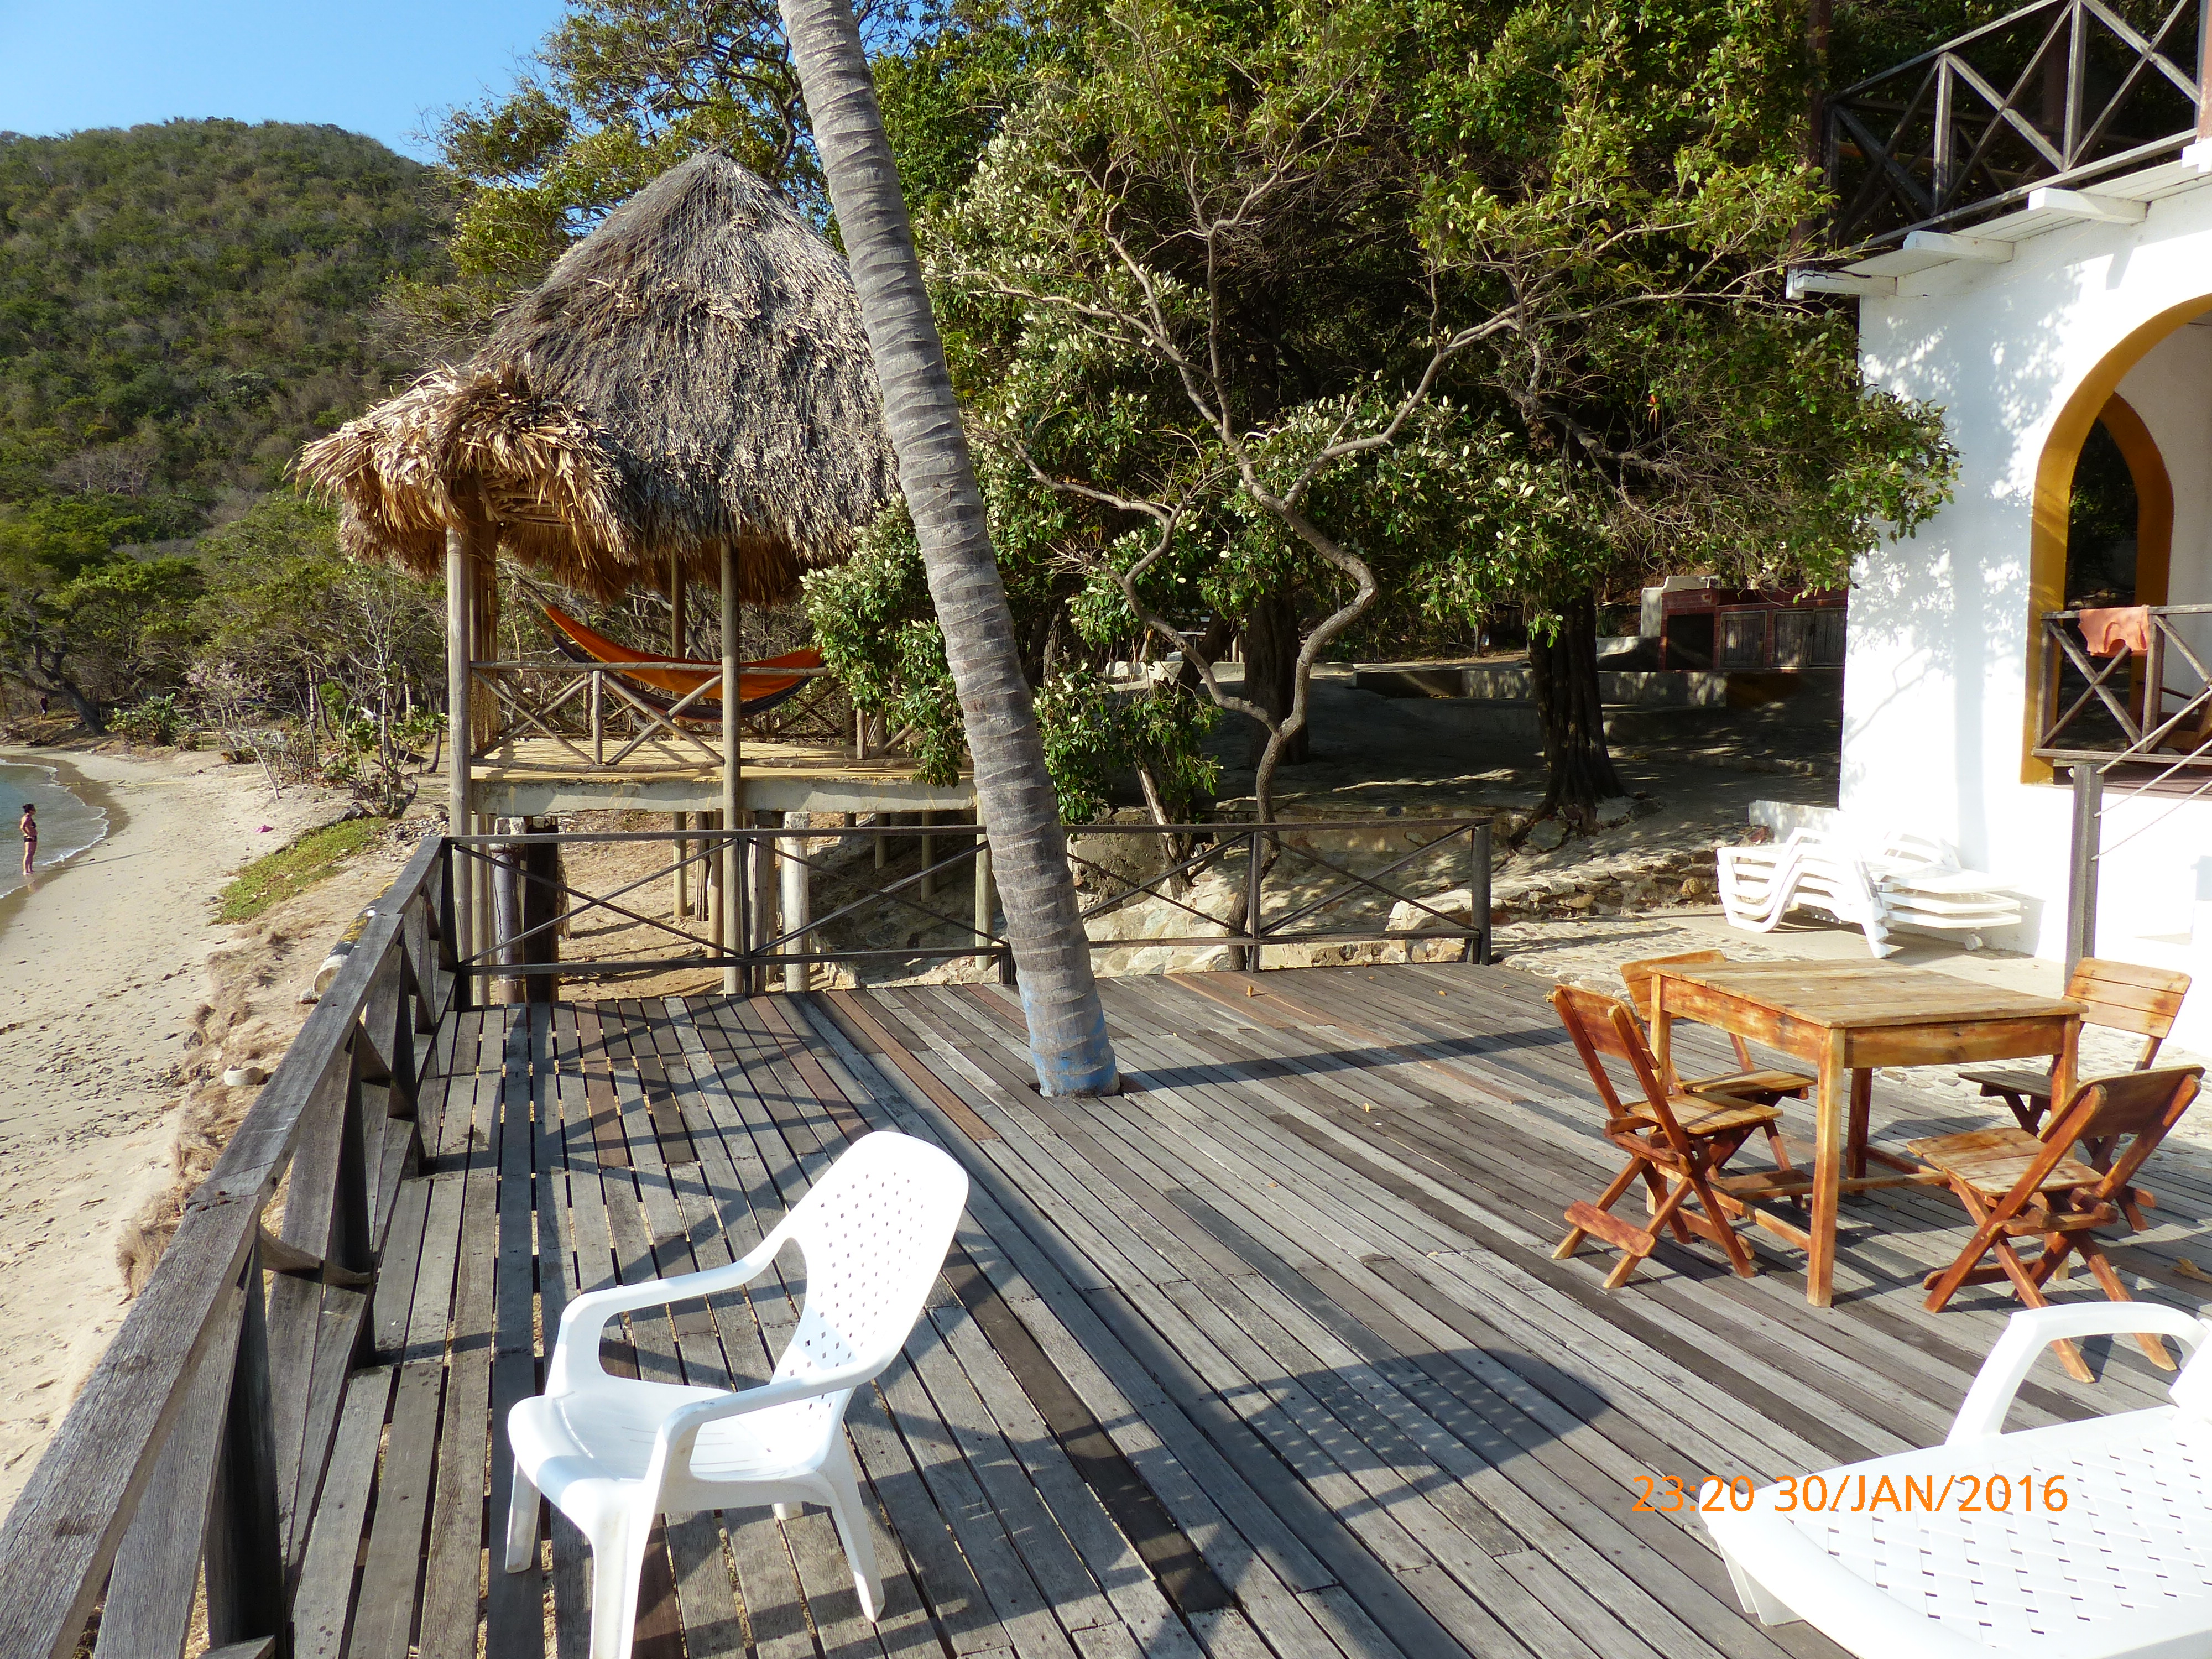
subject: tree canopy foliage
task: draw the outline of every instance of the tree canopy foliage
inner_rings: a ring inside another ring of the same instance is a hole
[[[1593,596],[1666,568],[1710,568],[1743,583],[1831,586],[1882,535],[1908,532],[1943,499],[1951,465],[1938,414],[1863,388],[1846,322],[1783,299],[1782,269],[1821,200],[1802,159],[1807,74],[1801,15],[1792,5],[1716,6],[1706,0],[1048,0],[1031,19],[1070,48],[1022,57],[968,177],[921,225],[976,434],[988,449],[994,532],[1038,683],[1178,647],[1213,701],[1265,731],[1256,787],[1264,811],[1273,768],[1298,752],[1310,665],[1328,650],[1410,635],[1467,640],[1485,612],[1519,609],[1536,634],[1539,705],[1584,681],[1584,711],[1550,708],[1553,803],[1583,809],[1614,787],[1595,718],[1595,656],[1588,650],[1547,674],[1545,640],[1590,629]],[[843,596],[884,580],[817,578],[816,621],[834,635]],[[854,648],[914,658],[915,639],[880,615]],[[1233,688],[1212,671],[1226,622],[1243,639],[1244,673]]]
[[[442,270],[446,220],[427,170],[365,137],[328,127],[210,120],[81,132],[56,139],[0,134],[0,501],[25,501],[48,492],[113,495],[138,500],[155,534],[175,535],[276,485],[298,447],[404,382],[411,369],[372,326],[376,303],[388,280]]]
[[[454,349],[485,331],[498,307],[536,283],[563,250],[613,207],[667,169],[705,148],[720,149],[787,194],[818,221],[827,219],[826,198],[775,0],[571,0],[567,14],[539,46],[533,65],[511,90],[447,112],[434,134],[443,169],[459,185],[462,203],[450,249],[454,268],[449,279],[404,278],[392,295],[420,346]],[[896,52],[934,33],[941,20],[941,0],[856,0],[864,39],[876,53]]]

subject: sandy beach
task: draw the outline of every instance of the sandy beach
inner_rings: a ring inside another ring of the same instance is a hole
[[[127,1310],[113,1250],[117,1230],[171,1179],[173,1138],[196,1012],[210,1000],[210,958],[237,930],[214,926],[210,902],[239,866],[333,813],[329,799],[300,790],[274,800],[258,773],[199,753],[131,759],[107,754],[9,749],[0,758],[56,768],[61,784],[109,813],[108,837],[27,889],[0,897],[0,966],[9,989],[0,1004],[0,1349],[12,1357],[0,1380],[0,1513],[12,1504],[45,1442]]]

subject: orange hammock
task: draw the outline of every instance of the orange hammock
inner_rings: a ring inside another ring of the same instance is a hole
[[[623,678],[638,685],[657,706],[665,709],[696,691],[720,672],[719,663],[701,663],[699,669],[625,666],[665,659],[620,645],[550,605],[540,605],[544,616],[557,635],[556,643],[570,659],[623,669]],[[823,665],[821,653],[811,647],[742,665],[739,675],[740,711],[750,715],[770,708],[797,693],[813,676],[774,671],[816,669]],[[706,706],[719,710],[721,700],[720,685],[708,688],[686,711],[698,710],[703,719]]]

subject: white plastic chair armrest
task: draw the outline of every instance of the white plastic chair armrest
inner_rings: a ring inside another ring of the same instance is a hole
[[[562,1311],[547,1375],[545,1392],[550,1395],[568,1391],[577,1367],[587,1367],[589,1375],[605,1376],[599,1356],[599,1340],[605,1324],[618,1313],[739,1289],[759,1275],[771,1263],[785,1239],[781,1226],[744,1258],[724,1267],[586,1293],[569,1303]]]
[[[681,1407],[662,1420],[656,1433],[652,1468],[663,1470],[685,1470],[699,1430],[716,1420],[743,1415],[814,1397],[859,1387],[886,1368],[890,1354],[875,1362],[858,1364],[804,1378],[788,1378]]]
[[[2143,1331],[2173,1337],[2192,1352],[2211,1334],[2204,1319],[2156,1303],[2099,1303],[2021,1310],[2014,1314],[1975,1378],[1946,1439],[1946,1445],[1966,1443],[1998,1435],[2015,1394],[2038,1356],[2052,1341]]]

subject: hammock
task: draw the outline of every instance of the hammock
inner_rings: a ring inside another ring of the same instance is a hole
[[[631,683],[643,698],[665,712],[720,672],[719,663],[702,663],[698,669],[625,666],[633,664],[665,660],[611,641],[553,605],[541,602],[541,609],[556,634],[556,644],[570,660],[623,669],[622,678]],[[811,647],[742,665],[739,672],[740,713],[750,716],[775,708],[803,689],[813,676],[775,671],[818,669],[823,662],[819,652]],[[684,717],[706,718],[709,708],[719,716],[721,688],[714,685],[691,704]]]

